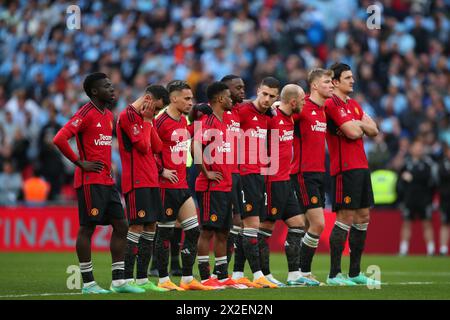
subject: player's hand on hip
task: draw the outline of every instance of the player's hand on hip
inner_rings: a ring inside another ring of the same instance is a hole
[[[219,181],[223,180],[223,177],[221,173],[216,171],[208,171],[206,174],[206,175],[209,180],[213,180],[217,182],[221,182]]]
[[[167,179],[172,183],[174,183],[174,184],[179,182],[179,180],[176,173],[176,170],[172,170],[164,168],[162,174],[163,177]]]
[[[80,167],[83,171],[90,172],[96,172],[98,173],[102,171],[104,167],[104,165],[102,162],[98,161],[82,161],[78,160],[75,164]]]

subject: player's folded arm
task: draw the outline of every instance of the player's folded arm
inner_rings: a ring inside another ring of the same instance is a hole
[[[344,123],[343,123],[339,128],[344,135],[349,139],[354,140],[361,138],[363,136],[364,132],[360,125],[359,121],[348,121]]]

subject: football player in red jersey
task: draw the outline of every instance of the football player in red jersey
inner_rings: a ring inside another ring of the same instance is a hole
[[[193,95],[191,89],[187,83],[183,81],[173,80],[167,86],[170,102],[167,108],[156,120],[156,126],[157,132],[163,144],[161,155],[161,164],[164,169],[174,170],[176,174],[166,177],[161,175],[159,180],[164,211],[158,222],[158,229],[156,240],[157,261],[159,273],[159,286],[166,289],[179,291],[190,290],[213,290],[215,288],[203,285],[193,277],[192,270],[197,254],[197,243],[200,232],[196,208],[192,197],[189,191],[186,176],[186,165],[192,133],[185,117],[191,109],[193,104]],[[175,285],[170,279],[167,271],[169,254],[169,247],[176,219],[180,220],[185,236],[181,252],[182,260],[182,271],[183,275],[180,282],[180,286]]]
[[[159,109],[168,104],[168,92],[163,86],[151,85],[146,88],[145,93],[121,112],[117,124],[117,133],[122,166],[122,189],[127,205],[127,215],[130,227],[127,236],[127,245],[125,257],[125,279],[129,282],[134,282],[134,267],[137,259],[136,285],[146,290],[159,291],[167,291],[166,289],[160,288],[148,281],[147,270],[151,258],[157,220],[162,214],[163,209],[159,191],[158,170],[153,153],[161,153],[162,144],[153,125],[153,120],[155,109]]]
[[[109,109],[115,101],[114,88],[109,78],[103,73],[98,73],[89,74],[84,80],[83,87],[90,101],[78,110],[65,126],[57,133],[53,141],[60,151],[77,166],[75,171],[74,186],[77,190],[80,226],[76,243],[76,248],[83,280],[83,293],[110,293],[97,285],[94,279],[91,257],[91,239],[97,225],[112,225],[113,229],[110,246],[112,258],[112,278],[111,291],[122,293],[140,293],[146,290],[129,285],[124,279],[124,257],[128,224],[125,217],[119,194],[114,184],[111,171],[111,151],[114,116]],[[74,153],[68,142],[74,135],[76,138],[79,156]]]
[[[319,241],[320,236],[324,228],[325,184],[325,152],[326,118],[323,105],[326,99],[331,96],[333,91],[332,78],[332,72],[328,70],[318,68],[310,71],[308,75],[308,82],[310,89],[310,94],[306,99],[304,107],[298,118],[298,124],[300,139],[300,154],[298,179],[301,203],[306,212],[306,218],[309,222],[309,226],[307,231],[303,238],[300,253],[300,265],[301,277],[297,280],[308,286],[316,286],[321,285],[319,281],[315,279],[311,272],[312,261]]]
[[[293,84],[288,84],[282,90],[280,96],[281,101],[279,106],[272,110],[273,115],[268,124],[269,134],[269,148],[271,164],[278,162],[273,173],[268,176],[267,183],[267,214],[260,224],[259,245],[261,264],[262,270],[267,279],[281,287],[286,285],[272,277],[270,270],[270,252],[268,242],[275,226],[275,222],[282,219],[288,227],[288,231],[285,243],[285,250],[289,267],[288,282],[289,285],[297,285],[296,279],[300,278],[299,268],[300,240],[301,231],[304,226],[304,211],[300,206],[296,195],[290,180],[290,166],[286,165],[291,161],[293,154],[294,124],[293,114],[298,114],[303,107],[305,95],[303,90],[300,86]]]
[[[243,102],[245,97],[245,85],[243,80],[239,76],[233,75],[227,75],[220,80],[228,86],[233,103],[232,116],[230,119],[230,130],[237,133],[236,137],[232,142],[234,157],[234,161],[232,169],[232,176],[233,182],[232,193],[233,215],[233,226],[228,238],[227,247],[227,260],[229,264],[234,250],[235,253],[235,262],[234,266],[240,270],[242,265],[242,270],[245,263],[245,257],[242,245],[242,225],[241,216],[243,212],[242,185],[238,163],[238,156],[239,152],[238,147],[239,143],[240,125],[239,115],[234,107],[238,104]]]
[[[261,270],[258,241],[258,234],[260,219],[265,218],[266,192],[265,179],[264,175],[268,172],[267,167],[268,163],[267,148],[267,132],[269,116],[266,114],[272,105],[278,98],[280,87],[279,81],[272,77],[266,77],[262,81],[257,90],[257,96],[254,101],[246,102],[236,106],[240,120],[240,127],[243,133],[240,139],[239,148],[244,151],[239,152],[243,159],[239,159],[239,168],[242,182],[244,198],[244,211],[242,215],[243,225],[243,243],[244,253],[253,273],[253,285],[259,287],[265,287],[274,288],[278,287],[266,278]],[[247,285],[250,281],[244,277],[243,271],[234,271],[232,278],[239,283]]]
[[[230,91],[224,82],[215,82],[207,87],[207,94],[212,113],[202,118],[201,127],[197,129],[194,138],[194,155],[195,162],[199,167],[200,174],[197,178],[195,187],[200,210],[201,231],[198,243],[198,251],[199,271],[203,284],[217,287],[226,286],[236,288],[248,288],[228,278],[227,241],[232,221],[232,203],[231,199],[232,183],[232,171],[233,157],[230,139],[232,133],[229,129],[229,122],[226,118],[231,116],[232,101]],[[209,256],[209,245],[214,236],[215,270],[216,278],[210,277]]]
[[[330,171],[332,178],[333,211],[336,211],[336,222],[330,236],[330,245],[331,267],[327,282],[331,285],[343,285],[366,284],[378,285],[379,281],[368,278],[360,271],[361,256],[364,248],[369,218],[369,209],[374,203],[369,169],[362,138],[364,134],[371,137],[376,136],[378,132],[376,123],[366,114],[358,103],[348,96],[353,92],[354,78],[350,67],[342,63],[336,63],[330,68],[333,72],[334,95],[326,101],[325,106],[328,121],[327,142],[330,155]],[[341,274],[341,258],[347,235],[349,233],[350,259],[350,267],[348,279]]]

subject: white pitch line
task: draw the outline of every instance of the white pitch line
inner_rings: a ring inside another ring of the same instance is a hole
[[[8,295],[0,296],[0,300],[2,298],[16,298],[35,297],[58,296],[63,296],[80,295],[83,293],[43,293],[41,294],[30,294],[12,295]],[[382,282],[381,287],[385,286],[398,285],[426,285],[441,284],[450,285],[450,282],[390,282],[388,283],[383,283]],[[286,286],[288,287],[278,288],[281,289],[304,288],[314,288],[316,287],[298,286]],[[339,286],[332,286],[324,285],[326,286],[321,286],[317,288],[332,287],[341,287]],[[361,287],[366,285],[358,285],[358,287]],[[346,286],[341,286],[344,287],[348,287]]]
[[[0,298],[13,298],[30,297],[36,297],[55,296],[64,296],[77,295],[81,295],[82,293],[80,292],[78,293],[50,293],[34,294],[30,294],[12,295],[8,295],[0,296]]]

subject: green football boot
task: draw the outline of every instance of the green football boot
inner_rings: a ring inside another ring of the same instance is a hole
[[[106,290],[102,288],[96,283],[94,282],[93,284],[87,287],[83,287],[82,290],[82,294],[107,294],[112,293],[108,290]]]
[[[290,286],[309,286],[307,287],[316,286],[321,286],[321,283],[312,275],[308,275],[310,276],[301,276],[298,278],[294,280],[287,281],[287,284]]]
[[[372,279],[365,276],[364,273],[360,273],[358,276],[354,277],[349,277],[348,279],[355,283],[360,285],[375,286],[380,286],[381,284],[381,282],[377,280]]]
[[[165,292],[167,292],[170,290],[163,288],[161,288],[154,284],[153,282],[149,281],[147,283],[139,285],[140,284],[134,283],[133,284],[133,285],[139,288],[141,288],[145,290],[146,291]]]
[[[340,273],[333,278],[329,278],[328,276],[326,283],[329,285],[334,286],[354,286],[358,284],[346,278]]]
[[[119,286],[115,286],[111,284],[110,289],[112,292],[117,293],[145,293],[146,290],[142,288],[136,286],[129,283],[124,283],[124,284]]]

